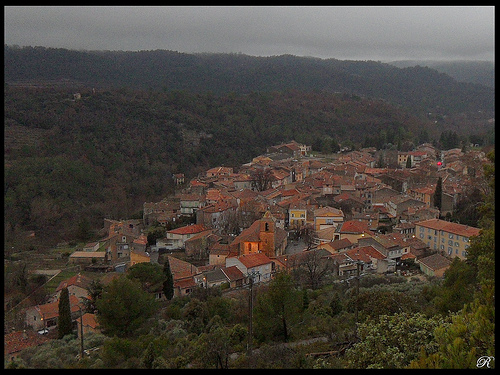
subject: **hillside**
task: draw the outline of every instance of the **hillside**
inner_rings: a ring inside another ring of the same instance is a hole
[[[465,82],[483,85],[494,88],[495,86],[495,71],[494,62],[484,61],[439,61],[427,60],[423,61],[411,60],[405,60],[401,61],[395,61],[388,63],[400,68],[413,67],[418,66],[416,65],[425,66],[434,69],[441,73],[445,73],[460,82]]]
[[[447,115],[480,111],[491,117],[494,110],[494,88],[459,82],[447,75],[430,68],[418,66],[401,68],[388,64],[371,61],[348,61],[300,57],[289,55],[266,57],[254,57],[241,54],[191,54],[162,50],[132,52],[114,51],[83,51],[38,47],[17,48],[4,46],[4,77],[7,85],[44,83],[77,84],[85,87],[116,88],[124,87],[145,89],[180,90],[201,93],[209,92],[220,95],[232,92],[243,94],[256,91],[263,92],[279,91],[291,89],[339,92],[387,100],[420,113],[437,112]]]
[[[219,165],[236,167],[263,153],[269,146],[292,140],[313,146],[314,150],[330,152],[339,143],[356,147],[407,147],[427,141],[438,141],[444,132],[457,132],[461,140],[475,134],[475,143],[491,142],[494,127],[493,90],[484,86],[458,83],[448,76],[428,68],[398,68],[382,63],[314,59],[285,56],[262,58],[239,55],[206,54],[192,55],[168,51],[119,52],[89,52],[41,48],[6,48],[4,97],[5,233],[7,241],[16,241],[19,231],[34,230],[39,240],[54,243],[73,238],[89,225],[100,229],[104,217],[118,219],[139,216],[143,202],[159,200],[173,191],[172,173],[185,173],[188,179],[209,168]]]

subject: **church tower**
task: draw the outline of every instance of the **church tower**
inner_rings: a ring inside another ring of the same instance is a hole
[[[266,212],[260,221],[260,231],[259,235],[260,241],[260,250],[265,253],[266,256],[271,257],[275,257],[275,231],[276,227],[275,220],[269,211]]]

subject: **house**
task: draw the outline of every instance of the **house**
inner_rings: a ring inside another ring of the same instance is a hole
[[[69,263],[73,264],[88,265],[96,263],[107,263],[107,253],[104,251],[98,252],[76,251],[69,255]]]
[[[346,255],[354,262],[359,261],[363,263],[363,271],[373,271],[377,273],[382,273],[393,270],[395,266],[394,262],[389,259],[383,254],[377,250],[373,246],[367,245],[369,246],[361,246],[355,247],[346,251]]]
[[[344,252],[354,247],[354,245],[349,239],[345,238],[346,239],[333,240],[335,241],[327,242],[323,242],[318,245],[317,248],[325,249],[326,250],[333,254],[335,253]]]
[[[417,237],[431,248],[451,257],[458,257],[463,260],[467,258],[467,250],[470,245],[470,238],[479,235],[480,229],[478,228],[456,223],[449,222],[438,219],[430,219],[415,223],[415,232]]]
[[[409,247],[407,248],[403,246],[392,238],[390,235],[376,234],[372,236],[365,236],[362,238],[358,239],[359,246],[372,246],[378,251],[383,254],[386,258],[398,261],[404,254],[409,252]]]
[[[212,245],[209,250],[209,265],[225,265],[225,259],[229,256],[230,252],[230,246],[231,245],[218,242]]]
[[[226,167],[221,166],[213,168],[207,170],[206,173],[206,177],[209,178],[213,177],[230,176],[233,172],[233,168],[229,167]]]
[[[184,296],[190,294],[194,288],[198,285],[194,277],[200,273],[197,267],[190,263],[169,255],[164,255],[168,260],[174,281],[174,296]]]
[[[19,354],[22,350],[41,345],[51,340],[53,340],[45,335],[40,335],[34,331],[28,330],[18,331],[9,333],[4,335],[4,360],[11,361],[15,359]]]
[[[51,298],[51,302],[58,301],[61,292],[63,288],[67,288],[70,296],[72,295],[76,296],[79,300],[82,298],[88,298],[88,289],[92,281],[92,280],[85,276],[78,273],[78,274],[68,279],[61,281]]]
[[[230,250],[239,255],[257,253],[261,252],[265,254],[269,257],[275,257],[283,254],[287,244],[287,232],[284,230],[276,226],[275,220],[269,211],[267,211],[260,220],[256,220],[250,227],[242,231],[230,244]]]
[[[221,237],[216,235],[212,233],[212,230],[208,230],[199,233],[188,239],[184,242],[185,250],[185,254],[189,257],[200,260],[209,258],[209,253],[211,245],[220,241]]]
[[[91,242],[93,243],[88,243],[83,247],[82,251],[94,252],[98,251],[99,247],[99,242]]]
[[[140,250],[131,250],[130,255],[130,264],[128,265],[132,266],[139,263],[149,263],[151,262],[151,258],[150,254],[144,251]]]
[[[145,202],[143,205],[143,224],[146,226],[152,225],[156,222],[163,226],[172,221],[180,215],[180,203],[179,198],[166,198],[159,202]]]
[[[192,276],[180,279],[174,280],[174,297],[180,297],[188,295],[192,292],[194,288],[198,287],[198,285]]]
[[[45,328],[50,330],[56,328],[59,315],[59,302],[55,301],[47,304],[33,306],[26,309],[25,318],[25,324],[34,330],[37,331]],[[79,312],[82,307],[80,300],[74,295],[69,296],[72,321],[79,317]]]
[[[339,209],[330,206],[326,206],[314,210],[314,227],[316,231],[319,231],[326,228],[331,227],[336,227],[344,221],[344,213]]]
[[[143,235],[138,236],[140,237],[135,238],[132,242],[131,247],[131,251],[134,251],[145,252],[147,247],[147,236]]]
[[[185,180],[185,175],[182,173],[176,173],[178,174],[173,174],[172,178],[173,178],[175,185],[179,185],[184,184]]]
[[[226,283],[230,283],[224,272],[219,268],[215,268],[215,269],[207,271],[203,273],[202,272],[201,279],[202,281],[200,286],[206,288],[215,287],[220,286]]]
[[[184,248],[185,241],[197,234],[202,232],[209,231],[209,229],[202,225],[198,224],[192,224],[194,225],[189,225],[170,230],[166,232],[166,238],[157,239],[156,245],[158,249],[163,248],[170,250],[179,249]]]
[[[399,219],[401,218],[402,213],[410,207],[415,210],[418,207],[427,207],[426,203],[406,195],[399,195],[391,198],[388,202],[386,207],[387,207],[390,214]]]
[[[99,333],[100,331],[99,324],[96,319],[96,314],[86,313],[82,315],[81,320],[80,318],[76,319],[77,327],[77,337],[80,338],[81,336],[80,337],[82,330],[82,322],[83,324],[83,336],[85,337],[87,334],[92,333]]]
[[[204,206],[204,196],[197,194],[181,194],[180,199],[180,214],[187,216],[195,214],[197,210]]]
[[[235,266],[231,266],[229,267],[222,267],[221,269],[222,271],[225,275],[229,282],[230,288],[240,287],[244,285],[245,283],[246,278],[244,274]]]
[[[246,277],[253,277],[255,283],[270,281],[273,274],[273,261],[263,253],[257,253],[245,254],[226,258],[226,267],[236,266]]]
[[[434,254],[424,258],[422,258],[417,261],[419,265],[421,271],[428,276],[432,276],[441,278],[444,277],[444,274],[451,264],[451,261],[439,253]]]
[[[311,146],[304,145],[297,142],[293,140],[291,142],[278,145],[272,146],[267,149],[267,153],[284,153],[289,155],[292,157],[306,156],[312,150]]]
[[[108,261],[114,264],[117,263],[121,263],[129,261],[130,256],[130,252],[131,246],[134,240],[139,237],[140,234],[134,234],[119,232],[110,232],[110,235],[104,239],[107,258]]]
[[[369,225],[367,221],[352,220],[348,220],[338,226],[336,231],[334,235],[334,240],[348,239],[350,242],[355,243],[362,237],[369,236],[375,234],[369,229]]]
[[[289,214],[288,222],[290,228],[299,228],[303,227],[306,223],[307,219],[307,208],[306,204],[302,202],[298,202],[290,205],[288,210]]]
[[[231,225],[236,226],[235,218],[238,207],[236,200],[232,199],[228,201],[224,200],[213,203],[199,209],[196,213],[196,222],[198,225],[202,225],[208,229],[213,229],[217,232],[221,232],[228,229]]]

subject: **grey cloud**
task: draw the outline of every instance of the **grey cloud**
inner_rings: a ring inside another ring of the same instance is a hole
[[[219,7],[168,7],[95,7],[44,7],[5,7],[5,44],[36,45],[77,49],[138,50],[155,49],[169,49],[184,52],[240,52],[252,55],[267,55],[290,54],[314,56],[324,58],[357,59],[445,59],[494,59],[494,7],[345,7],[303,7],[258,7],[223,6]]]

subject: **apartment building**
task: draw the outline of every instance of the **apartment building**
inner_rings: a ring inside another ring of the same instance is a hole
[[[415,223],[415,235],[432,249],[437,250],[451,257],[458,257],[461,259],[466,259],[471,237],[479,235],[480,229],[462,224],[454,223],[438,219],[431,219]]]

